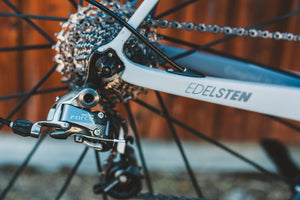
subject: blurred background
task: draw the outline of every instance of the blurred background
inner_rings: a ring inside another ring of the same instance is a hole
[[[170,114],[176,118],[215,139],[244,142],[249,141],[258,141],[264,137],[272,137],[291,143],[298,143],[300,138],[293,130],[263,115],[225,107],[169,95],[164,95]],[[28,48],[38,45],[42,45],[42,49],[17,51],[1,52],[0,63],[1,70],[0,79],[1,86],[0,91],[1,96],[27,92],[35,85],[54,64],[52,59],[55,54],[47,40],[31,26],[22,19],[13,17],[0,17],[2,27],[0,35],[0,48],[24,46]],[[264,0],[239,1],[231,0],[198,1],[171,15],[164,17],[165,19],[196,23],[216,24],[220,26],[247,27],[261,23],[286,14],[299,8],[299,0],[282,1]],[[279,68],[283,68],[296,71],[299,66],[299,47],[298,43],[243,37],[238,37],[220,44],[211,47],[211,48],[260,63]],[[30,0],[28,1],[10,1],[22,12],[28,14],[65,17],[77,10],[68,0],[64,1],[57,0],[47,1]],[[144,137],[158,139],[169,138],[168,128],[160,117],[154,115],[136,105],[132,105],[140,132]],[[11,119],[23,118],[35,121],[45,119],[49,108],[53,103],[56,96],[61,96],[64,92],[36,95],[28,100],[26,104]],[[211,42],[224,36],[220,34],[202,33],[179,30],[175,32],[171,29],[159,29],[158,32],[190,42],[201,45]],[[298,24],[300,19],[299,14],[262,28],[271,31],[291,32],[296,34],[300,32]],[[55,41],[54,33],[60,32],[59,21],[39,20],[33,19],[31,20]],[[0,106],[1,116],[7,116],[21,98],[2,100]],[[61,75],[55,72],[38,90],[53,88],[63,86],[60,82]],[[183,2],[180,0],[160,1],[157,11],[158,14]],[[159,105],[155,97],[150,90],[148,95],[141,95],[140,97],[153,105]],[[15,12],[1,1],[0,12]],[[191,139],[191,135],[180,129],[181,138]]]
[[[55,64],[52,60],[55,53],[51,48],[51,41],[56,41],[54,34],[60,31],[59,21],[31,19],[33,23],[49,36],[48,40],[34,29],[30,24],[23,19],[15,17],[0,17],[1,30],[0,38],[0,117],[10,116],[11,120],[20,119],[27,119],[31,121],[45,120],[50,107],[54,102],[56,96],[62,96],[66,91],[53,92],[45,94],[37,94],[28,99],[24,105],[19,107],[17,112],[12,114],[13,110],[24,97],[40,80],[51,68]],[[262,138],[270,138],[277,139],[287,144],[297,152],[300,141],[300,135],[298,131],[300,123],[290,120],[272,119],[264,115],[193,100],[166,94],[162,94],[167,106],[170,115],[198,131],[216,140],[232,144],[235,149],[261,161],[266,162],[266,156],[256,158],[263,153],[253,144],[258,144]],[[163,19],[197,23],[216,24],[220,26],[241,27],[247,28],[300,9],[300,0],[294,0],[205,0],[198,0],[183,9],[165,17]],[[257,38],[238,37],[210,47],[213,49],[277,68],[295,71],[300,71],[299,43]],[[0,4],[0,13],[7,13],[21,12],[25,14],[52,16],[67,18],[69,13],[75,13],[74,1],[62,0],[41,1],[37,0],[28,0],[24,1],[16,0],[2,0]],[[142,139],[171,142],[172,137],[165,119],[132,102],[131,107],[133,111],[139,133]],[[201,33],[195,31],[178,30],[175,32],[171,29],[158,29],[159,33],[170,36],[202,46],[225,36],[221,34]],[[300,34],[300,15],[298,14],[262,28],[271,31],[290,32],[296,34]],[[187,150],[192,155],[199,146],[206,147],[202,140],[182,128],[175,126],[180,138],[186,142]],[[60,81],[62,75],[54,73],[35,91],[41,91],[64,86]],[[161,13],[183,2],[183,0],[162,0],[157,6],[157,13]],[[140,95],[140,99],[160,109],[159,103],[153,91],[149,90],[147,95]],[[24,151],[9,144],[9,140],[5,140],[7,133],[11,135],[9,128],[1,128],[3,141],[7,141],[7,148],[11,147],[16,154]],[[220,163],[214,163],[219,166],[224,164],[222,159],[223,153],[215,152]],[[120,111],[122,117],[127,117],[124,106],[120,105],[116,108]],[[152,156],[151,143],[149,143],[147,156]],[[45,146],[45,152],[39,158],[44,158],[46,153],[52,155]],[[158,143],[157,148],[168,147],[165,143]],[[7,5],[11,3],[15,6],[15,11]],[[29,150],[32,142],[26,139]],[[208,146],[205,152],[214,151]],[[15,94],[20,94],[18,98],[11,98]],[[269,162],[269,168],[276,170]],[[193,165],[197,165],[199,160],[195,160]],[[162,158],[157,165],[161,166]],[[249,171],[246,166],[243,171]],[[229,165],[228,169],[234,167]],[[206,168],[211,168],[208,164]],[[151,166],[155,168],[155,164]]]

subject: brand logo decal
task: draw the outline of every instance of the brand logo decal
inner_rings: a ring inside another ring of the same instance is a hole
[[[225,88],[219,88],[215,86],[209,85],[206,86],[201,84],[195,83],[190,83],[187,88],[186,87],[185,93],[188,94],[200,95],[209,97],[214,98],[231,100],[233,101],[248,102],[252,95],[252,92],[249,92],[231,89]]]
[[[92,116],[91,116],[88,114],[82,114],[78,115],[71,115],[70,119],[72,120],[79,121],[91,121],[92,120]]]

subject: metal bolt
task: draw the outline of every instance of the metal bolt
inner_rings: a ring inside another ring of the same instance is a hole
[[[291,33],[287,33],[287,37],[285,38],[289,41],[292,41],[293,39],[293,34]]]
[[[220,29],[220,27],[216,25],[212,25],[211,28],[211,32],[214,33],[219,33]]]
[[[203,32],[207,31],[207,29],[206,25],[201,23],[202,24],[198,24],[197,26],[197,30],[201,32]]]
[[[249,29],[248,32],[249,36],[252,37],[257,37],[258,33],[257,30],[253,29]]]
[[[111,74],[111,70],[108,66],[104,66],[102,69],[103,74],[106,75],[110,75]]]
[[[240,28],[240,27],[236,29],[237,35],[239,36],[243,36],[245,32],[245,29],[244,28]]]
[[[58,95],[55,100],[57,102],[60,98]]]
[[[174,21],[171,25],[172,28],[178,30],[176,29],[181,29],[183,27],[181,23],[177,21]]]
[[[282,39],[282,34],[279,32],[277,31],[273,33],[273,38],[276,40]]]
[[[75,135],[74,138],[75,142],[80,143],[84,142],[83,141],[83,140],[82,136],[78,135]]]
[[[268,31],[264,30],[266,31],[261,31],[261,35],[262,33],[261,37],[265,39],[268,38],[269,34],[269,31]]]
[[[70,124],[66,122],[62,124],[63,128],[68,129],[70,125],[68,125]]]
[[[103,112],[99,112],[98,115],[99,118],[102,119],[103,119],[105,115],[104,114]]]
[[[98,136],[102,133],[101,132],[97,127],[93,132],[95,136]]]
[[[188,23],[183,23],[184,28],[189,31],[195,30],[194,29],[194,24],[190,22],[186,22]]]
[[[127,176],[125,175],[121,175],[119,176],[119,180],[121,183],[125,183],[127,180]]]
[[[159,22],[158,20],[158,25],[162,28],[167,28],[169,26],[169,22],[166,20],[160,20]]]
[[[232,34],[233,32],[233,30],[229,27],[224,27],[223,29],[225,34],[228,35]]]

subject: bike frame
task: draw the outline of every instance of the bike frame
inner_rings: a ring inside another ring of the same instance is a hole
[[[157,69],[147,67],[133,63],[124,56],[120,56],[121,60],[125,63],[125,69],[121,76],[123,80],[132,84],[172,94],[213,103],[256,112],[283,117],[296,120],[300,120],[300,108],[299,104],[300,92],[299,88],[279,85],[250,82],[211,77],[195,77],[182,74],[178,74]]]
[[[123,46],[126,40],[130,37],[131,33],[128,29],[124,27],[115,39],[109,43],[96,49],[100,53],[112,48],[123,63],[125,67],[124,71],[119,76],[125,81],[132,84],[151,89],[176,95],[190,98],[213,103],[232,107],[286,118],[300,121],[300,108],[298,100],[300,99],[300,89],[296,86],[300,85],[300,79],[292,75],[284,74],[268,69],[264,69],[254,65],[250,64],[231,62],[229,60],[214,56],[210,64],[214,72],[221,76],[224,71],[224,62],[232,66],[236,66],[241,65],[239,69],[244,66],[245,70],[252,73],[254,77],[265,76],[272,79],[275,78],[275,84],[264,83],[227,79],[233,78],[235,73],[227,72],[226,78],[219,78],[213,77],[192,75],[189,73],[182,73],[162,70],[156,68],[152,68],[135,63],[129,60],[123,53]],[[159,0],[145,0],[138,8],[128,22],[133,28],[137,28],[139,25],[156,4]],[[180,62],[185,66],[192,63],[193,69],[197,69],[197,66],[201,66],[206,69],[207,58],[213,57],[206,57],[206,60],[198,54],[192,59],[187,57],[190,63]],[[169,48],[169,52],[179,51],[175,48]],[[259,71],[264,72],[262,75],[254,75]],[[254,67],[258,68],[254,72],[249,69]],[[278,86],[278,82],[284,84]]]

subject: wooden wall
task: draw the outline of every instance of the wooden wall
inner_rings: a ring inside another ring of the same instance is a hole
[[[169,95],[163,94],[171,115],[211,137],[228,141],[257,141],[264,137],[278,138],[284,141],[295,143],[300,143],[300,134],[293,130],[260,114],[253,113]],[[164,18],[169,20],[188,21],[196,23],[217,24],[221,26],[248,27],[287,13],[300,8],[300,0],[200,0],[184,9]],[[0,96],[29,91],[53,65],[52,58],[56,52],[48,49],[34,50],[5,52],[0,52]],[[247,38],[241,37],[215,46],[212,48],[238,56],[276,67],[296,70],[300,68],[299,52],[300,48],[299,43]],[[21,19],[0,17],[1,30],[0,35],[0,47],[10,47],[24,45],[47,44],[47,40]],[[53,0],[49,1],[29,0],[11,0],[13,4],[24,13],[66,17],[69,12],[75,12],[75,9],[68,0]],[[164,119],[150,112],[134,103],[132,105],[140,133],[145,137],[156,138],[169,138],[170,134]],[[64,94],[62,92],[43,95],[37,95],[31,98],[14,118],[25,118],[33,121],[45,119],[46,115],[56,96]],[[223,36],[204,33],[177,31],[174,36],[170,29],[158,31],[187,41],[199,44],[205,44]],[[265,27],[267,30],[300,33],[300,16],[294,16],[287,20],[283,20],[278,23]],[[54,39],[54,33],[60,31],[59,23],[40,20],[32,20]],[[12,100],[0,102],[0,116],[6,116],[21,98]],[[158,7],[158,13],[183,2],[183,0],[162,0]],[[60,86],[60,75],[56,73],[40,88],[42,89]],[[159,108],[158,102],[153,92],[149,91],[148,95],[140,96],[143,100]],[[182,138],[189,139],[196,138],[180,128],[176,127]],[[0,6],[0,12],[14,12],[1,1]],[[121,113],[124,113],[124,108],[120,106]]]

